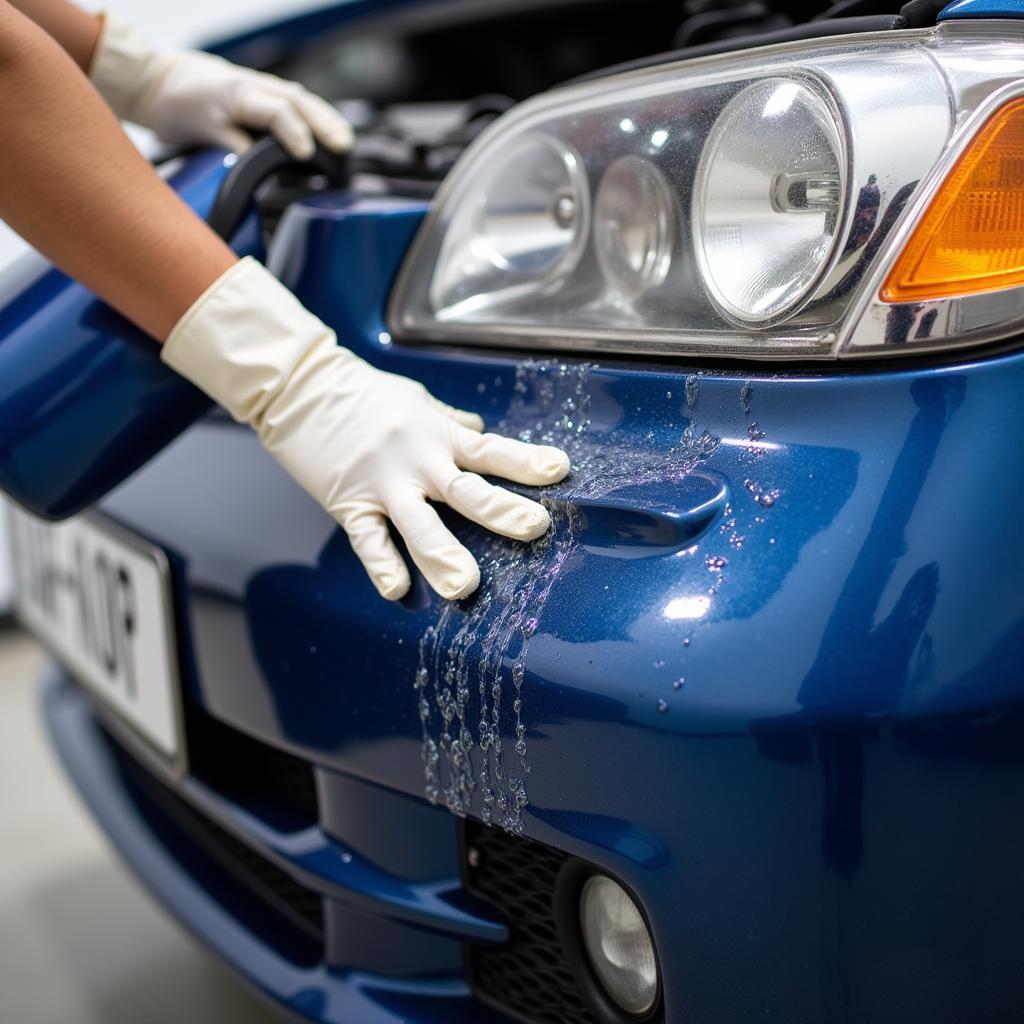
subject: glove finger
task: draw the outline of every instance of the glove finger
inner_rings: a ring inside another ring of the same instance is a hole
[[[480,578],[479,569],[473,556],[446,528],[435,510],[416,492],[411,491],[395,498],[388,506],[388,513],[405,541],[413,560],[433,589],[444,598],[457,599],[467,596],[477,588]]]
[[[565,477],[570,469],[570,461],[565,452],[552,446],[528,444],[517,440],[490,433],[479,434],[465,429],[456,429],[454,433],[456,461],[460,467],[477,473],[500,476],[527,485],[546,485],[556,483]]]
[[[342,523],[353,549],[379,593],[388,600],[397,600],[408,592],[411,582],[407,567],[390,537],[384,516],[378,513],[366,511],[346,516]]]
[[[296,159],[307,159],[314,153],[315,145],[311,130],[286,95],[281,95],[259,88],[251,86],[244,90],[240,90],[231,109],[232,116],[241,124],[270,130],[289,154]]]
[[[352,148],[354,141],[354,133],[348,121],[329,103],[318,95],[302,89],[293,98],[293,104],[310,127],[320,143],[333,152],[346,152]]]
[[[232,125],[225,125],[214,133],[213,141],[234,153],[240,155],[246,152],[252,145],[252,138],[247,132]]]
[[[527,498],[491,484],[475,473],[458,473],[450,482],[444,492],[446,503],[465,517],[492,531],[514,539],[528,541],[543,535],[550,526],[550,518],[546,509],[540,504]]]
[[[445,415],[467,429],[477,432],[482,432],[484,425],[483,419],[477,414],[456,408],[445,403],[433,396],[429,395],[431,402]]]

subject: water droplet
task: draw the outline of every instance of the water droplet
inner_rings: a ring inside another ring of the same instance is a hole
[[[753,442],[759,441],[765,439],[765,434],[759,427],[758,423],[756,421],[749,424],[747,431],[748,439]]]
[[[660,669],[664,666],[665,662],[661,659],[654,661],[653,666],[656,669]]]
[[[663,699],[659,699],[657,703],[657,711],[662,714],[667,713],[669,709],[669,704]]]
[[[341,859],[344,864],[348,864],[352,863],[353,859],[352,853],[344,852],[341,855]]]
[[[743,411],[745,415],[749,415],[750,411],[750,405],[753,392],[749,383],[744,383],[740,390],[740,398]]]
[[[710,571],[716,572],[722,569],[728,564],[728,560],[724,556],[716,555],[706,555],[705,560],[706,568]]]
[[[694,411],[699,394],[700,386],[700,379],[698,374],[691,374],[686,379],[684,389],[687,410],[691,413]]]
[[[691,642],[690,638],[688,637],[683,639],[682,643],[684,647],[689,647]]]
[[[673,689],[678,690],[682,689],[685,684],[685,679],[682,677],[672,682]]]

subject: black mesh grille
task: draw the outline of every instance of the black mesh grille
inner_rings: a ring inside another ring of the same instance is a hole
[[[149,824],[191,874],[218,902],[291,960],[302,963],[314,963],[322,960],[324,939],[323,901],[318,894],[295,881],[289,874],[205,816],[140,765],[108,733],[108,739],[136,801]]]
[[[318,805],[312,766],[302,759],[253,738],[190,706],[186,711],[190,772],[209,786],[282,831],[297,830],[316,823],[318,816]]]
[[[555,882],[566,856],[544,845],[469,822],[464,831],[469,891],[493,905],[508,921],[511,940],[499,947],[470,946],[469,955],[471,979],[477,997],[506,1013],[534,1024],[596,1024],[595,1018],[584,1003],[571,968],[565,958],[554,915]]]

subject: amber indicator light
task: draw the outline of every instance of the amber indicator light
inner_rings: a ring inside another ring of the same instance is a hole
[[[948,175],[905,246],[879,293],[882,300],[890,303],[929,300],[995,290],[1024,284],[1024,96],[1004,105],[984,124]]]

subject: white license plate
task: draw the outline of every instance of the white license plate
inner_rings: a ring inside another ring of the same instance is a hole
[[[16,588],[15,605],[20,618],[61,659],[74,676],[170,761],[181,762],[182,745],[180,695],[168,563],[162,551],[113,525],[88,516],[51,524],[12,508],[12,548]]]

